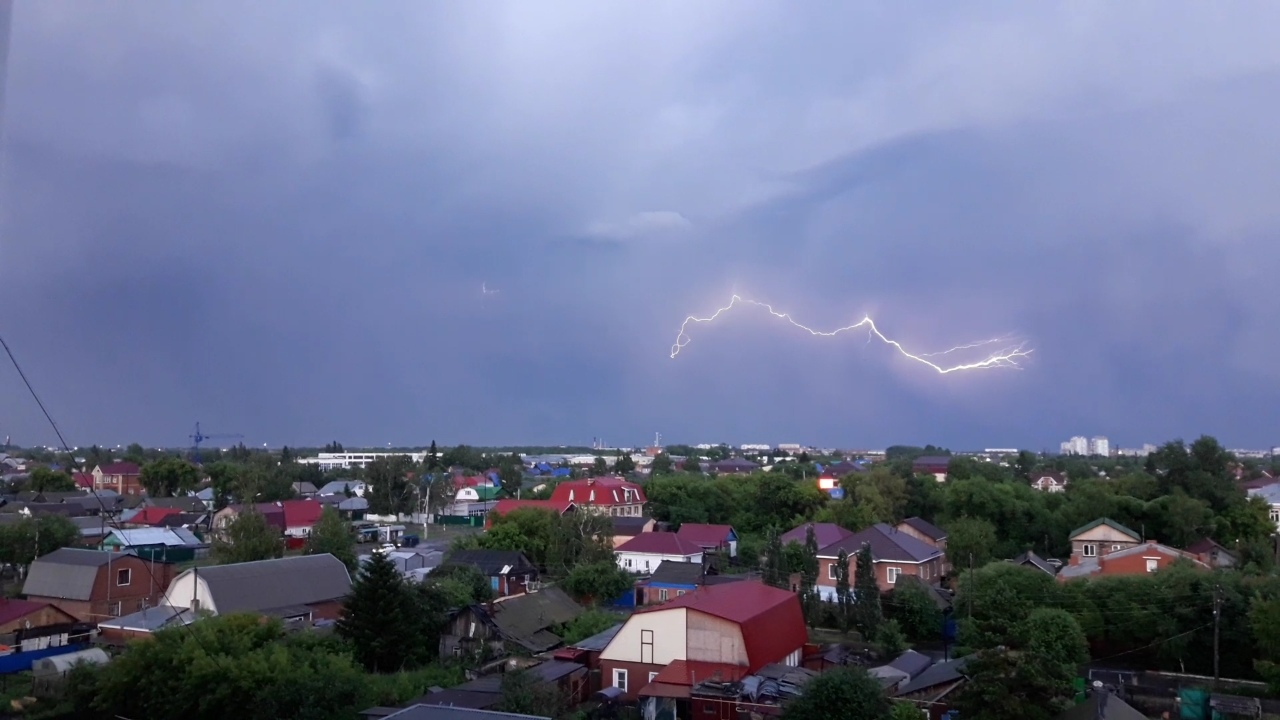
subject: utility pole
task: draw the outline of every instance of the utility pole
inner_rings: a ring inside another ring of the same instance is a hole
[[[1219,660],[1220,621],[1221,615],[1222,594],[1220,585],[1215,585],[1214,590],[1214,634],[1213,643],[1214,685],[1214,689],[1218,687],[1220,675]]]

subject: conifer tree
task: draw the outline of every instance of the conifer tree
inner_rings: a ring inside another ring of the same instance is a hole
[[[870,546],[865,544],[857,555],[853,614],[855,623],[865,639],[876,638],[883,618],[879,586],[875,572]]]
[[[413,617],[417,609],[414,596],[394,564],[385,553],[373,553],[370,560],[357,573],[336,628],[339,635],[351,642],[356,659],[369,670],[375,672],[391,672],[400,670],[410,664],[418,639],[404,630],[404,620]]]
[[[837,618],[839,627],[842,632],[847,633],[852,625],[852,615],[853,597],[849,579],[849,557],[847,551],[842,548],[839,552],[835,565],[837,605]]]

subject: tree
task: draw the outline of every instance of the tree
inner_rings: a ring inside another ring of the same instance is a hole
[[[609,471],[608,465],[606,461],[603,457],[598,456],[593,460],[592,471],[593,476],[600,476],[607,475]]]
[[[683,461],[681,467],[685,472],[699,474],[703,473],[700,458],[693,454],[689,454]]]
[[[650,468],[651,476],[672,474],[674,466],[670,455],[666,453],[660,453],[655,456]]]
[[[337,633],[351,643],[357,660],[371,672],[389,672],[412,667],[427,658],[423,638],[415,636],[404,627],[404,622],[416,616],[420,607],[411,590],[386,553],[374,553],[357,574],[337,625]]]
[[[350,570],[355,570],[357,566],[355,539],[350,526],[333,507],[324,507],[319,519],[312,529],[304,550],[308,554],[330,554],[339,559]]]
[[[853,594],[849,579],[849,557],[847,551],[842,548],[839,552],[834,568],[836,587],[837,619],[841,632],[847,633],[853,624]]]
[[[803,612],[807,623],[811,628],[817,625],[821,616],[821,598],[816,586],[819,567],[818,554],[819,550],[814,527],[811,523],[807,529],[802,561],[802,587],[800,598]]]
[[[440,463],[440,456],[438,452],[436,441],[433,439],[430,444],[426,457],[424,459],[424,465],[425,469],[428,473],[432,472],[438,468]]]
[[[565,644],[567,646],[598,634],[607,630],[625,619],[614,613],[596,608],[591,608],[563,626],[562,631],[558,633]]]
[[[636,470],[636,464],[630,453],[622,453],[617,459],[613,468],[615,473],[619,475],[626,475]]]
[[[517,669],[503,674],[500,686],[500,699],[496,709],[502,712],[529,716],[550,717],[559,717],[568,710],[569,704],[556,685],[539,682],[536,676],[526,669]]]
[[[563,588],[580,600],[588,600],[595,605],[612,602],[634,587],[635,578],[619,567],[615,561],[604,560],[600,562],[578,565],[573,568],[563,582]]]
[[[864,545],[857,555],[857,566],[854,581],[855,586],[853,611],[855,623],[865,639],[875,639],[883,619],[879,585],[877,580],[870,545]]]
[[[437,589],[443,595],[445,608],[458,608],[491,600],[494,594],[489,579],[472,565],[446,564],[433,571],[424,579],[423,584]]]
[[[892,704],[890,715],[890,720],[920,720],[921,714],[921,709],[916,705],[908,701],[899,701]]]
[[[0,525],[0,564],[18,567],[24,576],[26,568],[37,558],[63,547],[71,546],[80,540],[80,532],[76,525],[66,517],[55,515],[41,515],[34,517],[21,519],[17,522]]]
[[[400,455],[387,458],[379,458],[368,465],[367,472],[368,488],[365,495],[369,502],[369,512],[373,514],[388,515],[395,515],[412,512],[416,500],[415,493],[409,482],[413,469],[412,460],[406,455]]]
[[[957,614],[966,616],[960,622],[959,644],[972,649],[981,649],[1014,644],[1013,630],[1037,608],[1055,605],[1059,588],[1051,576],[1037,569],[1006,563],[992,563],[978,570],[961,574],[955,604]]]
[[[1074,691],[1072,685],[1079,664],[1087,660],[1087,640],[1077,621],[1066,611],[1042,607],[1034,611],[1012,629],[1013,644],[981,651],[966,664],[966,673],[970,678],[955,700],[955,706],[963,715],[1001,720],[1048,720],[1064,709]]]
[[[26,485],[27,489],[36,492],[71,492],[77,489],[74,479],[68,473],[61,471],[54,471],[45,467],[36,467],[29,475]]]
[[[874,640],[879,645],[882,658],[896,658],[908,649],[905,637],[897,621],[890,620],[880,625]]]
[[[996,527],[986,520],[964,517],[947,524],[947,554],[957,565],[964,566],[972,562],[972,567],[981,568],[991,561],[993,549],[997,543]]]
[[[764,552],[765,556],[763,566],[763,582],[768,585],[779,588],[788,589],[788,574],[784,559],[784,553],[781,543],[780,534],[776,527],[768,529],[766,544]]]
[[[523,459],[516,453],[512,453],[500,466],[498,472],[499,481],[503,491],[508,497],[517,497],[523,483],[524,475]]]
[[[899,580],[892,592],[892,605],[894,609],[894,617],[898,622],[906,636],[915,641],[927,641],[937,639],[942,629],[943,614],[932,596],[932,592],[919,582],[903,582]]]
[[[888,720],[890,712],[890,703],[883,693],[879,682],[868,675],[863,668],[839,667],[827,671],[810,681],[802,694],[786,705],[782,715],[783,720]]]
[[[181,491],[193,489],[200,480],[200,471],[189,462],[181,458],[165,457],[141,467],[139,481],[150,497],[170,497]]]
[[[214,540],[213,547],[214,554],[220,563],[226,564],[255,561],[283,557],[284,546],[280,530],[270,525],[264,515],[252,507],[247,507],[238,513]]]
[[[137,443],[130,443],[126,448],[124,455],[125,460],[136,465],[141,465],[146,462],[147,453],[141,445]]]

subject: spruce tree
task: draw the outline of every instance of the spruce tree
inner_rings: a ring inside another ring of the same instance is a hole
[[[789,589],[787,585],[787,574],[783,565],[784,559],[780,536],[777,528],[771,527],[768,531],[765,550],[765,561],[763,569],[763,580],[765,584],[784,589]]]
[[[880,590],[876,577],[870,545],[864,545],[857,555],[857,565],[854,583],[854,622],[865,639],[870,640],[876,637],[883,618],[881,606]]]
[[[847,633],[852,625],[852,609],[853,599],[849,579],[849,557],[847,551],[842,548],[839,552],[835,565],[837,605],[837,618],[839,627],[842,632]]]
[[[336,628],[339,635],[351,643],[355,658],[371,672],[393,672],[404,668],[415,654],[415,644],[420,640],[403,630],[406,619],[414,617],[417,603],[410,589],[386,553],[373,553],[370,559],[357,573]]]

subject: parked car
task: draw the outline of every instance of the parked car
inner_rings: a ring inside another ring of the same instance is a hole
[[[402,536],[400,540],[400,546],[410,548],[415,547],[419,544],[420,540],[417,535],[409,534]]]

